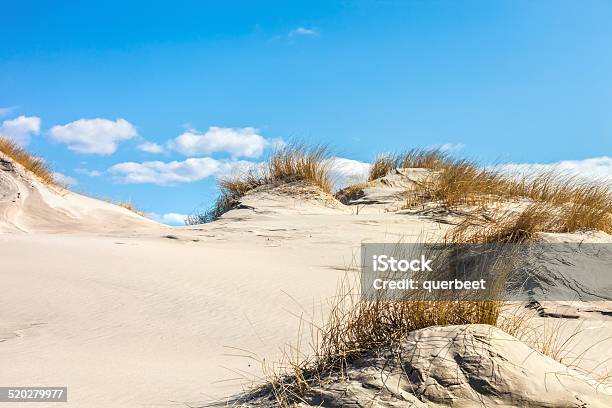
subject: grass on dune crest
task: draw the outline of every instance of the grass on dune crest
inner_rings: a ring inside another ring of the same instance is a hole
[[[324,146],[309,147],[302,144],[291,144],[275,150],[263,165],[259,167],[233,177],[218,180],[220,194],[212,208],[205,213],[188,217],[187,224],[199,224],[214,221],[235,206],[238,200],[248,192],[260,186],[280,184],[303,181],[318,187],[324,192],[331,193],[333,188],[332,178],[329,170],[332,163],[328,149]]]
[[[451,160],[447,154],[440,150],[436,149],[412,149],[404,153],[382,154],[377,156],[371,165],[368,177],[368,181],[372,181],[385,176],[390,172],[398,168],[424,168],[434,170],[438,170]]]
[[[446,163],[422,188],[428,200],[437,201],[448,207],[467,206],[477,205],[482,206],[497,202],[524,199],[555,205],[571,205],[577,213],[585,213],[583,207],[610,212],[612,208],[612,195],[609,184],[603,182],[599,183],[592,183],[582,182],[573,177],[569,177],[560,173],[553,172],[537,175],[525,175],[518,177],[501,174],[493,169],[480,168],[472,162],[461,160]]]
[[[12,140],[0,137],[0,151],[16,162],[23,166],[27,171],[33,174],[37,177],[44,183],[50,185],[55,185],[57,184],[49,167],[43,159],[32,155],[26,150],[13,141]]]
[[[412,150],[404,154],[379,156],[372,165],[369,178],[372,180],[383,176],[396,168],[427,168],[432,170],[430,177],[425,181],[416,185],[416,190],[407,192],[407,207],[433,202],[448,208],[476,206],[482,208],[496,203],[526,200],[533,204],[518,215],[503,214],[495,225],[485,225],[477,232],[480,236],[466,236],[468,229],[474,230],[470,219],[456,231],[471,241],[483,239],[511,241],[520,240],[538,232],[573,232],[584,229],[600,230],[612,234],[612,186],[609,181],[585,182],[556,171],[552,171],[542,174],[506,175],[494,168],[484,168],[469,160],[453,158],[439,151],[433,150]]]
[[[447,234],[447,239],[455,242],[476,243],[495,243],[499,242],[512,243],[522,243],[534,238],[539,233],[571,233],[583,230],[595,230],[612,233],[612,217],[610,209],[579,203],[568,203],[557,206],[541,202],[534,202],[518,212],[509,212],[503,213],[495,219],[486,222],[476,221],[469,217],[465,219]]]
[[[414,149],[402,154],[379,155],[372,164],[369,175],[370,181],[384,176],[396,168],[426,168],[432,170],[430,177],[423,182],[417,184],[415,190],[407,192],[406,208],[433,202],[452,209],[474,206],[483,208],[496,203],[528,200],[532,204],[520,214],[502,214],[497,222],[490,224],[475,224],[468,218],[454,233],[456,238],[461,236],[471,242],[482,240],[522,241],[538,232],[573,232],[585,229],[600,230],[612,234],[612,186],[608,180],[588,183],[556,171],[546,173],[517,175],[503,174],[495,168],[484,168],[469,160],[454,158],[438,150]]]

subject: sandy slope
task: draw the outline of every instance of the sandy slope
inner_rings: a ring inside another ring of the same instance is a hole
[[[239,391],[247,378],[260,372],[256,360],[236,356],[250,353],[273,359],[285,342],[296,340],[300,320],[324,313],[326,302],[358,255],[360,242],[407,241],[442,235],[449,226],[432,217],[385,212],[385,207],[397,203],[380,200],[367,206],[344,206],[324,195],[300,186],[261,190],[244,198],[245,208],[231,211],[221,220],[208,225],[172,229],[137,216],[124,209],[69,192],[44,187],[17,168],[0,170],[0,275],[3,291],[0,301],[0,385],[68,385],[70,407],[100,407],[175,406],[221,398]]]
[[[31,176],[19,165],[14,163],[0,152],[0,232],[94,232],[117,231],[128,232],[133,229],[156,228],[160,225],[131,211],[113,204],[81,195],[59,187],[45,185],[36,178]]]
[[[354,215],[350,210],[314,200],[302,208],[300,202],[283,196],[265,193],[251,199],[262,204],[257,210],[234,210],[222,221],[196,228],[171,229],[125,213],[124,209],[103,203],[71,193],[59,196],[37,185],[30,189],[28,182],[16,183],[21,195],[21,206],[2,200],[4,233],[0,235],[0,272],[4,291],[0,301],[0,384],[68,385],[71,407],[165,406],[219,398],[241,390],[243,376],[259,372],[259,365],[250,359],[228,356],[249,351],[261,356],[274,356],[282,343],[295,340],[301,314],[322,311],[321,300],[332,296],[363,240],[381,240],[438,231],[440,226],[408,217],[391,222],[389,214]],[[125,230],[117,230],[125,222]]]

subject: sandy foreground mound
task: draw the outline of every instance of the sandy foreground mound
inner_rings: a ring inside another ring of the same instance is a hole
[[[150,227],[154,227],[156,223],[133,212],[113,204],[81,195],[59,187],[46,185],[27,172],[19,165],[0,153],[0,232],[34,232],[38,231],[53,232],[99,232],[117,230],[125,231]]]
[[[419,408],[443,406],[472,407],[548,407],[552,408],[597,407],[612,407],[612,394],[588,377],[530,348],[515,338],[496,328],[486,325],[465,325],[427,328],[410,333],[403,342],[390,350],[362,358],[351,365],[343,377],[311,389],[298,406],[351,407],[363,406],[374,407],[412,407]],[[249,401],[243,401],[245,405],[262,406],[274,406],[270,395],[260,395]]]

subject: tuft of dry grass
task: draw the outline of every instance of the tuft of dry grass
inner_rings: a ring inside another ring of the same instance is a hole
[[[364,194],[363,190],[367,187],[367,183],[359,183],[357,184],[351,185],[340,190],[334,194],[335,198],[342,203],[346,205],[352,201],[361,198]]]
[[[391,155],[387,154],[377,156],[372,163],[370,168],[368,177],[368,181],[372,181],[384,177],[391,171],[397,168],[397,155]]]
[[[304,181],[319,187],[323,191],[327,193],[331,193],[333,188],[331,177],[329,172],[331,164],[329,150],[323,146],[309,147],[294,144],[285,147],[278,150],[271,155],[267,164],[266,174],[263,179],[266,180],[266,184],[279,184],[297,181]]]
[[[356,303],[351,307],[340,306],[344,301],[353,302],[343,297],[324,326],[316,329],[320,337],[320,345],[312,356],[304,356],[297,347],[288,347],[282,359],[271,365],[262,361],[266,384],[251,395],[270,395],[278,407],[293,407],[304,401],[307,393],[314,388],[321,387],[348,377],[347,371],[351,363],[364,355],[391,348],[403,339],[411,331],[439,325],[484,324],[495,324],[500,308],[498,303],[457,301],[439,302],[388,302]]]
[[[359,283],[347,275],[339,287],[337,295],[331,300],[325,321],[321,326],[312,324],[311,337],[312,354],[307,356],[301,353],[299,346],[289,348],[281,362],[277,362],[273,365],[263,364],[267,384],[257,392],[272,396],[279,407],[289,407],[303,401],[305,394],[314,387],[319,387],[345,377],[350,364],[362,356],[392,347],[403,339],[411,331],[434,326],[473,324],[483,324],[496,325],[503,305],[502,300],[441,300],[432,295],[425,295],[417,299],[392,300],[379,298],[365,300],[360,296]]]
[[[587,197],[582,197],[585,201],[572,202],[556,206],[543,202],[534,202],[518,212],[506,212],[500,215],[497,219],[493,219],[486,222],[476,221],[470,217],[466,218],[447,234],[446,239],[453,242],[476,243],[522,243],[534,238],[539,233],[547,232],[552,233],[570,233],[583,230],[599,230],[612,234],[612,211],[589,202]]]
[[[14,141],[0,137],[0,151],[16,162],[23,166],[26,170],[37,177],[44,183],[50,185],[56,185],[56,182],[49,167],[42,158],[36,157],[31,154],[26,150],[18,145]]]
[[[523,229],[523,223],[537,223],[524,228],[525,232],[550,229],[555,232],[571,232],[583,229],[595,229],[612,233],[612,187],[609,182],[586,183],[554,171],[537,175],[510,176],[502,174],[493,168],[482,168],[472,161],[453,158],[437,150],[414,149],[402,154],[388,154],[377,157],[371,168],[368,180],[373,180],[384,176],[396,168],[426,168],[433,171],[428,179],[418,184],[416,189],[407,193],[407,208],[426,202],[435,202],[448,208],[455,208],[463,206],[478,206],[482,208],[495,203],[522,200],[530,200],[534,205],[518,218],[511,221],[517,223],[516,228]],[[512,227],[505,222],[498,224],[500,228],[506,229]],[[541,219],[547,213],[552,215],[547,222]]]
[[[386,154],[378,155],[374,160],[370,168],[368,177],[368,181],[372,181],[385,176],[390,172],[398,168],[424,168],[434,170],[438,170],[451,160],[445,153],[437,149],[412,149],[402,153]]]
[[[553,228],[550,214],[545,206],[538,204],[532,204],[517,214],[509,213],[503,214],[499,219],[485,222],[475,222],[469,217],[460,223],[446,235],[446,240],[453,242],[459,242],[476,244],[477,243],[523,243],[533,238],[537,233],[549,230]]]
[[[505,176],[494,169],[483,168],[468,160],[451,158],[437,151],[413,150],[403,155],[389,156],[381,156],[372,167],[371,178],[385,174],[397,167],[423,167],[433,170],[428,179],[418,184],[416,189],[407,193],[406,207],[410,207],[427,202],[434,202],[448,208],[477,206],[483,208],[495,203],[526,200],[533,204],[517,216],[507,217],[505,213],[494,226],[485,226],[480,233],[489,235],[487,239],[494,239],[496,233],[501,240],[520,240],[538,232],[572,232],[584,229],[594,229],[612,233],[612,187],[609,182],[587,183],[554,171],[538,175],[525,175],[521,177]],[[473,227],[470,219],[455,232],[464,233],[469,227]]]
[[[277,185],[300,181],[306,182],[318,187],[325,193],[332,193],[333,185],[329,170],[332,163],[328,149],[324,146],[309,147],[301,144],[292,144],[278,149],[272,153],[267,161],[260,167],[243,173],[233,177],[218,180],[220,194],[212,208],[204,213],[191,216],[186,221],[188,225],[210,222],[215,220],[235,206],[240,198],[253,189],[265,185]]]

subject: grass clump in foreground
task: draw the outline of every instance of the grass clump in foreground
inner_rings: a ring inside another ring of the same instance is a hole
[[[213,221],[237,205],[239,199],[251,190],[264,185],[284,184],[299,181],[303,181],[318,187],[325,193],[331,193],[333,188],[331,176],[329,171],[331,164],[330,155],[327,147],[309,147],[299,144],[292,144],[274,151],[265,163],[255,168],[233,177],[217,180],[220,194],[212,208],[204,213],[188,217],[187,225],[199,224]]]
[[[433,326],[476,324],[497,325],[503,304],[500,294],[495,291],[492,300],[452,300],[442,299],[433,295],[421,295],[417,298],[398,300],[376,298],[364,300],[360,296],[358,283],[352,282],[348,276],[341,284],[338,295],[334,297],[324,324],[320,326],[313,326],[311,346],[313,350],[312,354],[305,356],[300,349],[299,345],[286,351],[283,361],[273,366],[263,366],[266,377],[266,384],[254,393],[272,398],[277,406],[290,407],[308,398],[308,392],[349,377],[350,365],[360,357],[391,349],[402,341],[409,332]],[[495,270],[499,280],[502,285],[508,263],[495,262]],[[439,261],[446,262],[445,254]]]
[[[411,331],[434,326],[473,324],[481,323],[495,325],[501,308],[501,302],[451,301],[408,301],[400,302],[376,301],[355,303],[348,308],[343,304],[353,300],[344,298],[332,311],[327,322],[320,330],[321,335],[320,344],[316,352],[310,357],[303,357],[299,350],[293,349],[285,355],[285,360],[272,367],[268,366],[264,368],[267,383],[263,388],[263,393],[271,396],[279,407],[290,407],[303,400],[308,391],[316,387],[321,387],[348,377],[347,372],[352,362],[365,355],[389,348],[398,343]]]
[[[332,387],[334,383],[350,380],[360,365],[353,365],[360,357],[382,355],[397,348],[410,332],[428,327],[473,324],[486,324],[500,328],[536,350],[572,368],[581,370],[580,361],[585,352],[575,353],[579,329],[568,334],[553,324],[532,322],[525,306],[505,302],[502,286],[510,277],[512,259],[519,254],[511,251],[508,258],[500,258],[495,262],[492,276],[499,276],[492,300],[443,300],[428,296],[418,299],[392,301],[379,299],[361,300],[356,284],[342,283],[340,292],[332,301],[331,307],[324,324],[312,328],[312,353],[306,355],[300,346],[288,347],[282,360],[272,365],[264,363],[265,385],[246,396],[246,402],[253,398],[267,398],[278,407],[291,407],[315,399],[322,390],[342,390]],[[611,376],[607,373],[600,375],[593,371],[589,376],[602,383]]]
[[[32,155],[26,150],[13,141],[5,138],[0,137],[0,151],[7,156],[24,167],[29,172],[33,174],[44,183],[50,185],[56,185],[56,182],[50,169],[43,159]]]

